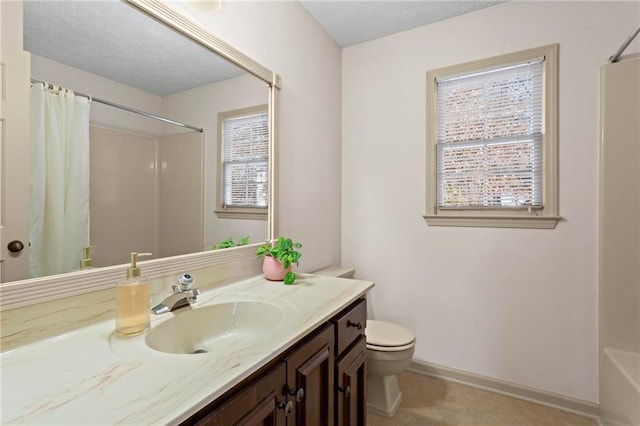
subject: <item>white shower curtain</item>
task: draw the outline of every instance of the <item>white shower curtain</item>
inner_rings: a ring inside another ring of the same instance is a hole
[[[62,88],[46,89],[43,84],[33,84],[31,90],[30,221],[30,275],[36,277],[67,272],[79,269],[83,246],[89,245],[89,101],[86,97],[75,96],[73,92]]]

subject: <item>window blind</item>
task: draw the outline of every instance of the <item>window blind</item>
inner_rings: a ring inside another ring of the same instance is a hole
[[[228,118],[223,121],[222,138],[223,198],[223,207],[243,207],[266,208],[268,204],[268,113],[264,113]]]
[[[471,74],[437,79],[437,204],[439,208],[542,208],[543,198],[543,57],[528,62]]]

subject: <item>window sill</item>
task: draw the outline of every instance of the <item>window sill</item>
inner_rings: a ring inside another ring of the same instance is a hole
[[[424,215],[425,220],[429,226],[477,227],[506,228],[554,229],[562,218],[558,216],[503,216],[499,217],[493,216],[470,216],[438,215]]]
[[[227,219],[234,219],[257,220],[267,220],[268,215],[266,209],[254,211],[248,209],[246,210],[214,210],[214,211],[218,218]]]

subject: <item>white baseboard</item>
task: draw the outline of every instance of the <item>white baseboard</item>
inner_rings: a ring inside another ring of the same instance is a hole
[[[414,359],[406,370],[417,373],[432,376],[502,394],[524,400],[537,403],[597,419],[599,415],[599,405],[595,403],[529,387],[497,379]]]

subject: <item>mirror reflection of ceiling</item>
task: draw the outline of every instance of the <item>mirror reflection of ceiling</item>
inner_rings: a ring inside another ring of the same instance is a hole
[[[244,74],[244,70],[228,62],[170,29],[158,24],[154,19],[133,10],[131,6],[116,0],[99,1],[55,0],[25,0],[24,5],[24,49],[30,52],[153,94],[164,96]]]

